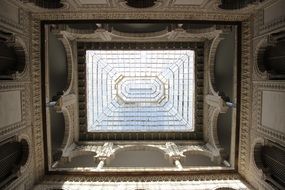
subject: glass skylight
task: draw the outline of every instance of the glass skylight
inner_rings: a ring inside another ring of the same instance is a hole
[[[194,130],[194,87],[195,83],[194,78],[194,51],[190,50],[90,50],[86,52],[86,72],[87,106],[87,123],[89,132],[156,132],[185,131],[189,132]]]

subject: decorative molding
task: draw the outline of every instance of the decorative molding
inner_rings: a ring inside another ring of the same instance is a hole
[[[285,16],[281,16],[281,17],[275,19],[269,23],[265,24],[264,19],[264,10],[268,7],[279,1],[277,0],[274,0],[270,1],[266,1],[267,3],[259,9],[257,11],[254,15],[254,21],[255,19],[254,28],[254,36],[256,37],[261,36],[265,34],[268,34],[275,30],[275,31],[285,27]]]
[[[239,174],[226,174],[221,172],[221,173],[214,175],[216,174],[207,174],[185,175],[182,174],[178,175],[169,175],[163,176],[159,175],[148,175],[150,176],[145,175],[141,176],[142,175],[134,175],[122,176],[118,175],[114,176],[110,175],[92,176],[86,176],[82,177],[74,175],[46,175],[44,178],[44,182],[52,184],[53,183],[62,183],[68,181],[78,182],[82,183],[87,182],[102,182],[106,181],[113,182],[120,182],[133,181],[138,182],[143,181],[148,182],[153,181],[157,182],[162,181],[195,181],[222,180],[228,180],[241,179]]]
[[[261,81],[254,81],[253,96],[255,97],[253,100],[253,127],[257,129],[255,129],[259,134],[259,135],[265,138],[269,139],[285,146],[285,134],[283,134],[278,131],[276,131],[272,129],[267,128],[267,127],[262,125],[261,121],[262,111],[262,93],[264,90],[275,91],[281,91],[285,92],[285,82],[283,81],[265,81],[267,82]]]
[[[118,31],[114,29],[109,30],[102,28],[92,30],[88,29],[73,29],[67,26],[61,26],[57,29],[55,29],[67,38],[71,40],[76,40],[82,42],[107,42],[111,41],[122,42],[148,42],[146,41],[153,42],[153,41],[160,42],[166,41],[169,42],[186,42],[184,41],[191,42],[198,42],[212,39],[219,35],[223,30],[217,30],[215,26],[210,28],[202,29],[198,29],[186,30],[182,28],[176,28],[169,32],[169,29],[167,28],[161,31],[148,33],[127,33]]]
[[[92,142],[83,144],[73,144],[63,153],[63,157],[60,161],[59,165],[51,169],[53,170],[60,171],[65,168],[62,168],[66,162],[70,162],[74,157],[85,155],[94,155],[94,162],[99,163],[97,169],[89,168],[84,168],[84,171],[95,172],[102,171],[103,168],[106,171],[123,171],[123,169],[113,168],[106,169],[102,167],[107,163],[108,164],[111,160],[115,158],[118,153],[121,152],[131,150],[150,150],[157,151],[165,155],[165,159],[167,159],[172,163],[176,165],[177,161],[184,160],[186,156],[185,153],[196,154],[205,156],[210,158],[214,163],[220,164],[221,159],[219,154],[211,145],[207,144],[202,144],[202,142],[194,144],[192,143],[182,143],[182,144],[171,142],[164,142],[162,141],[155,144],[151,142],[146,142],[134,143],[130,142],[126,143],[114,142],[106,142],[96,143]],[[126,169],[133,172],[140,171],[140,169],[132,168],[131,167]],[[178,169],[183,169],[183,168],[180,162],[178,165]],[[76,171],[82,171],[82,169],[70,169]],[[177,168],[167,168],[171,171]],[[152,168],[148,170],[151,170],[156,168]],[[187,168],[183,170],[188,171]]]
[[[38,181],[44,174],[44,161],[43,132],[42,113],[41,82],[41,61],[40,57],[41,57],[40,51],[41,47],[40,45],[41,41],[40,35],[41,35],[40,21],[34,18],[31,22],[31,48],[32,46],[31,53],[31,60],[32,84],[32,107],[33,105],[32,114],[32,122],[34,155],[34,172],[35,180]]]
[[[219,20],[226,21],[241,21],[245,20],[249,18],[249,14],[236,14],[218,13],[220,14],[199,11],[199,12],[195,11],[195,12],[188,11],[170,12],[162,12],[142,11],[128,12],[122,11],[124,12],[116,11],[106,11],[100,10],[96,11],[87,11],[79,13],[80,12],[71,12],[73,13],[68,12],[56,11],[51,14],[46,12],[40,13],[32,13],[32,17],[41,20],[108,20],[117,19],[127,20],[131,18],[137,20],[150,20],[148,19],[157,20],[211,20],[215,21]]]
[[[251,76],[252,78],[251,64],[252,66],[251,55],[252,52],[251,47],[251,38],[252,40],[251,24],[250,20],[246,20],[248,21],[242,22],[241,29],[241,50],[242,48],[241,55],[241,72],[240,107],[240,128],[239,145],[238,166],[238,170],[241,175],[244,176],[248,173],[248,166],[250,154],[250,143],[249,141],[250,137],[251,115],[251,101],[252,81]]]
[[[11,135],[12,134],[16,133],[16,132],[25,128],[29,126],[30,124],[30,112],[29,114],[30,104],[29,83],[27,82],[20,82],[6,81],[4,82],[0,82],[0,91],[4,91],[2,92],[9,91],[13,91],[18,90],[20,91],[21,101],[21,121],[5,127],[2,127],[0,130],[0,135],[1,139]]]
[[[203,189],[219,190],[224,189],[235,190],[239,189],[240,190],[252,189],[249,185],[241,179],[211,180],[207,181],[207,180],[203,181],[203,185],[199,179],[196,180],[171,181],[167,180],[153,181],[142,181],[134,182],[136,181],[110,182],[103,182],[105,183],[89,181],[91,182],[71,182],[69,181],[64,183],[60,182],[53,182],[45,181],[40,185],[38,185],[34,190],[42,190],[61,189],[65,190],[94,189],[100,188],[109,189],[114,189],[118,188],[129,189],[148,189],[157,190],[163,187],[163,189],[168,190],[173,189],[175,186],[181,190],[205,190]]]

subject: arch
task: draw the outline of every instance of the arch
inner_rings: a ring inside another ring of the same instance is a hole
[[[66,55],[67,73],[67,84],[65,89],[64,90],[64,94],[66,95],[70,93],[72,89],[73,85],[74,75],[74,68],[73,57],[72,48],[69,40],[64,36],[60,35],[59,39],[63,45],[65,50]]]
[[[24,170],[23,168],[27,166],[28,159],[30,154],[29,153],[29,146],[28,142],[24,139],[19,140],[21,141],[17,141],[15,137],[12,138],[8,139],[0,143],[0,169],[1,167],[0,176],[0,188],[2,188],[6,186],[16,179],[21,175]]]
[[[227,112],[223,113],[220,113],[217,118],[217,136],[219,143],[220,147],[222,148],[221,155],[225,160],[229,160],[230,156],[231,144],[232,124],[232,119],[233,121],[232,114],[232,109],[228,109]]]
[[[62,113],[64,118],[64,133],[62,142],[61,147],[62,152],[65,152],[68,147],[73,143],[73,121],[72,116],[71,116],[69,111],[66,107],[62,107],[61,110]]]
[[[65,162],[61,163],[61,167],[67,168],[82,167],[96,167],[97,163],[95,161],[94,156],[97,154],[95,153],[84,153],[82,154],[74,156],[73,154],[72,160],[71,158],[68,162]]]
[[[172,162],[171,164],[167,158],[166,152],[163,149],[156,146],[148,145],[127,145],[123,146],[120,146],[116,148],[110,159],[111,160],[107,160],[107,167],[157,167],[155,166],[164,167],[173,167]],[[126,160],[123,155],[128,155],[130,156],[126,156]],[[132,156],[129,155],[134,155],[137,157],[135,158]],[[135,152],[135,154],[132,153]]]
[[[255,139],[254,140],[251,147],[251,157],[250,155],[251,161],[250,159],[251,165],[250,163],[251,170],[254,174],[254,175],[263,180],[264,180],[264,177],[262,169],[263,168],[260,155],[261,147],[264,146],[265,142],[265,140],[263,138],[259,137]]]
[[[217,107],[210,107],[209,110],[209,117],[208,121],[209,125],[209,141],[213,146],[214,148],[220,152],[222,149],[221,145],[219,140],[217,131],[218,117],[221,112],[221,110]]]
[[[116,148],[114,150],[113,154],[115,155],[120,152],[130,150],[152,150],[157,151],[163,154],[166,154],[165,150],[162,148],[152,145],[125,145],[123,146],[119,146]]]
[[[285,42],[284,38],[285,32],[281,30],[281,32],[270,34],[271,35],[265,37],[259,41],[259,42],[256,46],[254,56],[255,69],[257,73],[257,75],[263,79],[276,80],[284,80],[285,78],[285,68],[284,64],[285,58]]]
[[[267,79],[267,74],[266,69],[264,65],[263,58],[265,50],[268,45],[268,39],[269,38],[265,37],[259,41],[255,48],[254,57],[254,69],[259,77],[265,79]]]
[[[220,3],[219,8],[227,10],[232,10],[241,9],[247,7],[249,5],[259,1],[261,2],[264,0],[221,0],[221,5]]]
[[[73,159],[80,156],[96,156],[96,152],[92,151],[82,150],[74,150],[76,151],[72,151],[68,156],[69,162],[73,160],[71,159]]]
[[[199,155],[202,155],[210,158],[211,159],[212,159],[214,155],[213,154],[213,153],[208,150],[206,150],[206,149],[202,147],[192,148],[191,145],[189,149],[182,150],[184,151],[181,152],[185,155],[187,153]]]
[[[59,39],[58,40],[58,35],[53,33],[54,32],[49,32],[48,35],[48,67],[47,72],[49,80],[48,79],[49,89],[49,99],[53,101],[57,101],[64,93],[69,87],[72,75],[70,71],[71,70],[67,70],[73,66],[68,66],[69,62],[71,65],[71,57],[66,55],[69,48],[66,49],[63,42]],[[70,62],[67,61],[69,60]]]
[[[2,38],[0,36],[0,63],[1,61],[0,70],[0,80],[11,80],[20,79],[24,74],[27,67],[28,52],[24,41],[20,38],[11,34],[8,34]]]
[[[277,40],[276,44],[273,46],[268,46],[265,50],[263,56],[263,63],[264,67],[269,74],[269,79],[280,79],[284,80],[285,78],[285,68],[284,64],[285,60],[285,40]]]
[[[215,80],[214,71],[215,60],[217,49],[219,45],[222,40],[222,38],[218,35],[217,37],[212,40],[209,51],[208,61],[207,68],[208,72],[207,73],[208,77],[208,81],[210,92],[210,93],[214,95],[218,95],[217,88],[215,84]]]
[[[61,3],[61,0],[30,0],[30,2],[32,2],[37,6],[42,7],[40,8],[51,9],[58,9],[63,7],[64,5],[65,4]]]
[[[154,6],[157,0],[124,0],[126,1],[126,5],[133,8],[149,8]]]
[[[206,148],[206,145],[202,146],[191,146],[188,148],[182,151],[183,155],[185,155],[185,157],[182,157],[182,165],[189,160],[189,155],[193,155],[194,157],[194,158],[198,156],[198,157],[201,156],[201,159],[205,161],[205,160],[209,159],[210,162],[216,165],[218,162],[219,164],[219,159],[216,159],[220,156],[218,155],[216,155],[212,152]]]
[[[20,168],[20,173],[24,173],[27,169],[28,168],[31,161],[31,157],[32,155],[30,153],[31,147],[31,143],[28,136],[24,134],[18,137],[18,142],[21,143],[22,151],[22,157],[20,163],[21,167]]]

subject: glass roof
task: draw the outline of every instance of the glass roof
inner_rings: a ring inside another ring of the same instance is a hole
[[[91,50],[87,50],[86,55],[87,123],[89,132],[160,132],[183,131],[194,131],[194,87],[195,83],[194,78],[194,51],[190,50]]]

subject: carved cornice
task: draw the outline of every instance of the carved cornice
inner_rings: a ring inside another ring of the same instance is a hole
[[[144,182],[153,181],[157,181],[155,182],[164,181],[192,181],[197,180],[201,181],[218,180],[229,180],[240,179],[240,176],[237,174],[228,174],[220,173],[216,175],[214,174],[210,174],[182,175],[184,174],[178,175],[173,175],[161,176],[153,175],[145,176],[147,175],[141,176],[132,175],[126,176],[109,176],[111,175],[103,176],[104,175],[98,176],[86,176],[82,177],[74,175],[75,176],[69,175],[70,176],[58,175],[49,175],[45,176],[44,181],[47,183],[53,183],[57,182],[57,183],[69,181],[84,183],[85,182],[102,182],[106,181],[113,182],[136,181],[138,182],[141,181],[146,181]]]
[[[248,21],[243,22],[241,28],[242,35],[241,42],[242,49],[241,56],[241,77],[240,112],[240,129],[239,152],[239,157],[238,161],[239,165],[239,173],[244,176],[247,173],[250,153],[250,141],[249,143],[251,120],[251,102],[252,82],[252,78],[251,80],[252,74],[251,68],[252,63],[251,56],[252,51],[251,50],[251,41],[252,37],[251,28],[251,24],[250,20],[246,20]]]
[[[91,181],[82,182],[68,181],[64,183],[60,182],[47,181],[45,180],[42,184],[37,186],[34,190],[47,190],[52,188],[56,189],[73,190],[78,190],[83,188],[90,189],[95,189],[99,188],[110,189],[120,188],[129,189],[159,189],[162,187],[167,190],[172,189],[175,187],[179,188],[181,190],[191,190],[218,189],[241,189],[243,190],[252,188],[241,179],[232,179],[231,174],[226,175],[222,173],[222,176],[228,179],[222,179],[202,180],[204,177],[208,177],[207,175],[201,176],[197,176],[197,178],[192,180],[190,179],[179,177],[175,177],[179,180],[173,180],[174,176],[168,176],[171,180],[163,178],[160,178],[158,182],[155,178],[151,181],[145,181],[143,176],[141,181],[115,181],[117,182],[109,181],[104,183],[90,180]]]
[[[40,44],[40,21],[33,19],[31,22],[31,48],[32,46],[31,53],[31,62],[30,67],[31,65],[32,79],[32,107],[33,105],[32,114],[32,121],[33,119],[32,126],[33,132],[34,154],[34,172],[35,180],[40,179],[44,174],[44,168],[43,135],[42,111],[41,92],[42,94],[41,87],[41,64],[40,56],[41,58],[40,49],[41,49]]]
[[[248,19],[250,15],[244,14],[235,14],[231,15],[224,13],[218,13],[200,12],[202,11],[196,12],[184,11],[174,12],[166,12],[138,11],[134,12],[108,11],[104,11],[100,10],[96,11],[92,11],[80,12],[71,12],[73,13],[67,12],[57,11],[50,13],[32,13],[32,17],[42,20],[95,20],[118,19],[127,20],[131,18],[139,20],[147,20],[151,19],[160,20],[211,20],[215,21],[219,20],[224,21],[242,21]]]

